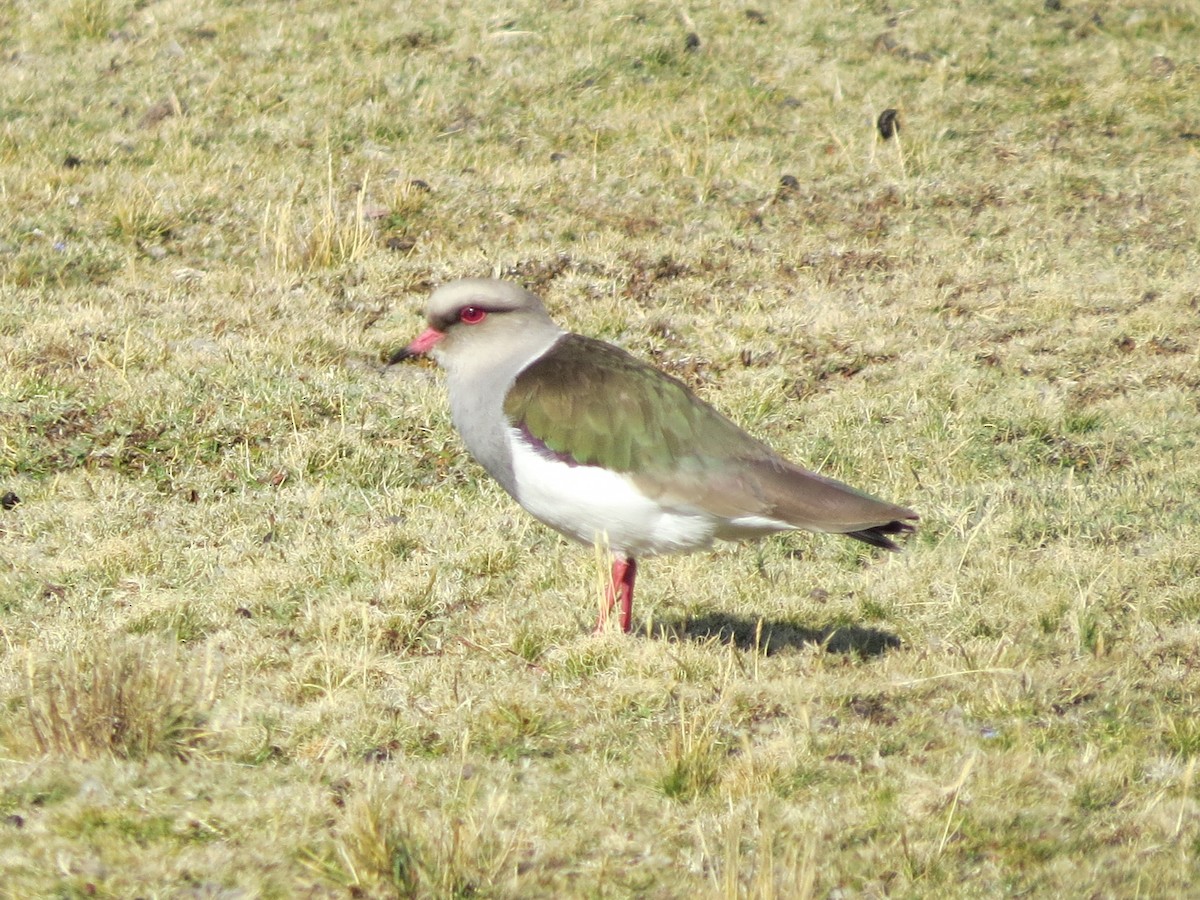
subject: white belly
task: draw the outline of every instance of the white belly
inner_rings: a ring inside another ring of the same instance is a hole
[[[616,553],[634,557],[689,551],[709,547],[722,521],[700,510],[665,507],[643,495],[626,476],[593,466],[571,465],[531,449],[514,428],[509,433],[516,489],[514,495],[520,504],[536,518],[565,535],[583,543],[605,542]]]

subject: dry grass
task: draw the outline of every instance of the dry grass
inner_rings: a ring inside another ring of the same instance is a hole
[[[61,661],[48,662],[44,671],[37,670],[38,660],[30,658],[25,701],[29,731],[38,752],[50,756],[74,757],[86,760],[109,754],[124,759],[144,759],[152,754],[164,754],[186,762],[203,745],[206,735],[205,723],[218,685],[210,670],[189,672],[182,667],[174,644],[160,651],[146,643],[127,645],[91,647],[82,652],[70,647]]]
[[[1200,104],[1196,14],[1186,3],[820,9],[700,5],[472,4],[469,11],[380,2],[272,6],[62,0],[0,7],[0,494],[0,777],[0,896],[686,897],[1190,896],[1200,875],[1200,630],[1200,452],[1200,219],[1195,190]],[[530,521],[460,450],[435,369],[379,366],[378,355],[413,336],[428,288],[452,277],[499,272],[542,292],[559,320],[656,361],[792,457],[920,510],[923,527],[903,554],[881,559],[835,539],[797,535],[643,565],[635,636],[591,635],[602,563]],[[874,124],[884,108],[899,109],[900,137],[884,141]]]

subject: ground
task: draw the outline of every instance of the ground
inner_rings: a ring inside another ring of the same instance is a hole
[[[15,0],[0,16],[0,897],[1193,897],[1200,874],[1200,527],[1195,495],[1200,479],[1200,19],[1191,3],[1036,1],[918,7],[700,3],[271,3]],[[454,277],[506,276],[542,294],[557,321],[653,361],[790,458],[920,512],[920,530],[898,555],[806,533],[642,563],[634,635],[591,634],[607,562],[531,521],[462,450],[435,367],[379,363],[420,331],[428,290]]]

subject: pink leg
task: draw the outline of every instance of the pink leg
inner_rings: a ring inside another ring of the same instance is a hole
[[[618,591],[621,603],[620,623],[624,633],[629,633],[632,628],[631,622],[634,585],[637,569],[636,561],[631,558],[623,562],[618,576],[618,565],[614,561],[613,574],[615,584],[619,579],[619,586]]]
[[[613,560],[611,581],[606,591],[606,605],[602,610],[595,630],[598,634],[603,630],[608,616],[619,599],[620,602],[620,624],[623,632],[627,633],[631,631],[633,591],[637,568],[636,561],[632,559],[617,558]]]

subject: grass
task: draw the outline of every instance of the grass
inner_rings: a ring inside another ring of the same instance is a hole
[[[0,896],[707,897],[1190,896],[1199,874],[1200,533],[1196,513],[1199,378],[1196,16],[1187,4],[1010,4],[1002,8],[774,7],[486,3],[444,12],[417,5],[292,3],[283,19],[267,8],[59,0],[0,11],[0,494],[0,748]],[[434,368],[379,366],[380,355],[415,335],[428,289],[453,277],[498,273],[539,291],[564,325],[616,342],[674,374],[792,458],[919,510],[923,526],[902,554],[881,559],[835,538],[798,535],[643,564],[634,636],[591,635],[604,562],[533,523],[462,451]],[[884,108],[898,109],[901,132],[885,142],[874,125]]]
[[[37,660],[29,660],[25,709],[28,716],[28,730],[42,755],[90,759],[108,754],[122,759],[142,759],[157,753],[186,761],[202,746],[205,736],[204,725],[216,686],[207,672],[187,673],[175,657],[176,646],[157,652],[149,646],[94,647],[82,654],[71,648],[61,662],[50,662],[45,671],[36,670]]]

